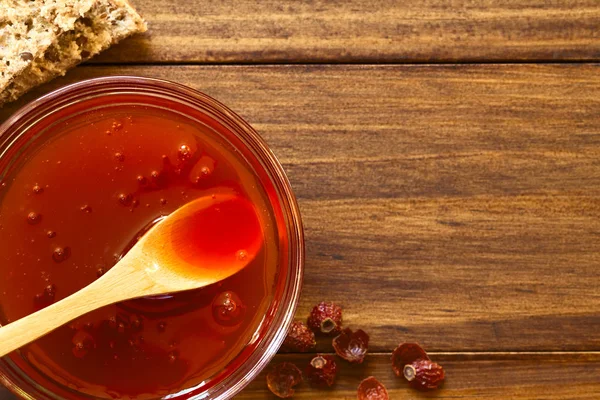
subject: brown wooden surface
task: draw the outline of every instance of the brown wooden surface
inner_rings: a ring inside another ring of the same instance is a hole
[[[299,314],[303,318],[314,303],[324,298],[340,302],[345,308],[346,325],[363,328],[371,334],[371,351],[388,353],[402,340],[417,340],[432,351],[447,352],[448,384],[440,397],[483,398],[597,398],[600,394],[600,368],[598,354],[584,353],[600,350],[600,255],[597,244],[600,233],[600,65],[525,65],[267,66],[178,66],[82,67],[27,97],[85,78],[115,74],[130,74],[167,78],[201,90],[230,106],[259,130],[283,163],[298,197],[306,227],[307,254],[306,279]],[[361,377],[370,372],[382,377],[398,398],[419,398],[391,378],[388,354],[373,357],[367,369],[344,368],[339,387],[324,398],[350,398]],[[241,395],[241,399],[268,398],[262,377]],[[0,111],[2,120],[27,99]],[[301,398],[313,398],[320,394],[303,387]],[[559,356],[543,355],[548,351],[585,352]],[[484,352],[474,360],[467,360],[464,352]],[[328,342],[321,341],[319,351],[332,351]],[[502,352],[537,352],[510,356]]]
[[[600,65],[587,62],[600,61],[600,4],[595,0],[497,0],[410,1],[376,0],[219,1],[131,0],[149,21],[149,32],[127,40],[96,59],[0,111],[0,122],[27,101],[58,86],[95,76],[130,74],[166,78],[197,88],[218,99],[248,120],[263,135],[282,162],[298,196],[306,228],[307,258],[305,283],[298,316],[303,319],[313,304],[326,298],[344,305],[346,325],[370,332],[372,354],[361,368],[343,364],[335,389],[321,392],[305,384],[296,392],[299,399],[354,399],[359,381],[372,373],[385,383],[393,399],[451,398],[486,399],[600,399]],[[447,381],[442,391],[424,395],[413,392],[392,375],[389,352],[401,341],[418,340],[447,368]],[[267,390],[262,373],[237,399],[276,399]],[[278,355],[274,362],[293,361],[303,368],[311,355]],[[331,352],[329,341],[320,340],[319,351]],[[0,388],[0,400],[15,399]]]
[[[557,356],[513,355],[501,355],[492,360],[481,357],[470,359],[453,355],[431,355],[445,365],[448,378],[442,389],[438,391],[424,394],[410,389],[407,384],[395,376],[390,366],[390,356],[386,354],[377,354],[367,358],[364,366],[356,367],[345,364],[340,365],[340,378],[332,390],[320,390],[311,388],[307,382],[298,387],[294,399],[311,400],[319,399],[336,400],[356,399],[356,391],[361,380],[369,376],[375,376],[387,387],[391,400],[448,399],[524,399],[532,400],[547,399],[557,400],[572,399],[597,400],[600,396],[598,381],[600,374],[600,356],[595,355],[570,354]],[[248,387],[236,400],[273,400],[277,398],[264,391],[264,376],[268,369]],[[307,365],[311,357],[303,355],[279,356],[273,362],[292,361],[300,365]]]
[[[146,0],[131,0],[149,22],[149,31],[114,48],[97,60],[104,62],[195,62],[208,63],[237,62],[248,63],[281,62],[377,62],[454,61],[554,60],[600,60],[600,8],[597,0],[454,0],[450,1],[428,0],[292,0],[220,0],[216,1]]]

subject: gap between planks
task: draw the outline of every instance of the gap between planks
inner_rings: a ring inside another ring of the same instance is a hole
[[[115,67],[124,66],[128,67],[145,66],[201,66],[205,67],[216,66],[222,67],[229,66],[300,66],[304,65],[313,66],[346,66],[409,66],[413,65],[418,66],[445,66],[458,65],[462,66],[495,65],[598,65],[600,60],[549,60],[492,60],[488,61],[482,60],[462,60],[452,61],[412,60],[406,63],[389,61],[375,62],[371,60],[344,61],[334,62],[326,60],[304,61],[300,61],[288,60],[280,62],[274,61],[251,61],[221,62],[160,61],[142,62],[102,62],[90,61],[80,65],[91,67]]]
[[[443,361],[486,361],[503,360],[507,361],[514,360],[528,360],[549,361],[563,359],[594,361],[600,361],[600,351],[535,351],[513,352],[498,352],[483,351],[479,352],[430,352],[426,353],[434,360]],[[303,356],[310,357],[311,355],[322,354],[335,355],[335,353],[329,352],[308,352],[306,353],[278,353],[279,357],[293,356]],[[368,356],[372,357],[391,356],[391,351],[389,352],[369,352]]]

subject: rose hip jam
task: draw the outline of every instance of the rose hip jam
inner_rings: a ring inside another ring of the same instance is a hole
[[[10,355],[8,363],[42,387],[50,387],[48,398],[123,398],[150,399],[178,393],[184,398],[213,388],[248,361],[279,311],[274,308],[289,284],[289,250],[284,210],[273,205],[277,195],[274,185],[265,183],[266,172],[256,170],[261,165],[239,150],[245,144],[226,132],[227,125],[188,110],[178,102],[129,93],[113,94],[69,104],[20,138],[20,143],[4,148],[0,189],[0,325],[12,322],[78,291],[106,273],[157,220],[198,197],[226,191],[251,201],[259,215],[264,243],[255,255],[241,248],[236,253],[240,260],[251,257],[246,268],[222,282],[194,291],[118,303],[87,314]],[[231,233],[231,244],[211,243],[210,226],[194,226],[194,235],[211,245],[229,251],[235,246],[236,233],[244,235],[244,226]],[[288,311],[278,330],[287,331]],[[288,301],[293,311],[297,298]]]

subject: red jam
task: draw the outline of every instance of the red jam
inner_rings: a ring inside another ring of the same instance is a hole
[[[209,128],[172,111],[137,105],[105,106],[99,109],[86,111],[50,126],[40,135],[21,147],[22,153],[13,155],[16,162],[5,169],[0,190],[0,324],[6,324],[62,299],[91,283],[108,271],[155,221],[196,198],[222,190],[232,191],[255,205],[263,230],[262,245],[245,269],[224,281],[199,290],[172,295],[134,300],[106,307],[84,316],[10,355],[11,360],[30,377],[48,380],[74,391],[100,398],[156,398],[204,383],[225,368],[236,368],[230,364],[252,341],[273,300],[278,268],[278,238],[274,217],[264,190],[242,156]],[[189,234],[211,241],[211,226],[218,226],[218,220],[204,226],[193,226]],[[231,252],[236,243],[213,243],[216,248]],[[249,257],[243,249],[236,249],[238,258]]]

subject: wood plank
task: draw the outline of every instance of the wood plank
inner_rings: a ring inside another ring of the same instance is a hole
[[[534,399],[585,399],[596,400],[600,394],[600,356],[596,354],[565,354],[557,355],[541,354],[487,355],[472,357],[461,354],[442,355],[432,354],[433,359],[443,365],[446,371],[446,382],[440,390],[425,394],[418,393],[409,388],[403,381],[395,377],[390,367],[390,354],[374,354],[367,357],[364,365],[354,367],[340,360],[338,380],[331,390],[316,389],[306,382],[298,386],[294,399],[319,399],[344,400],[356,398],[356,389],[361,380],[370,375],[377,377],[387,387],[391,399],[419,398],[462,399]],[[294,363],[302,369],[309,361],[312,355],[279,355],[241,394],[235,397],[236,400],[253,399],[276,399],[266,388],[265,376],[269,369],[277,363],[285,361]],[[16,400],[16,398],[0,385],[0,400]]]
[[[336,300],[345,306],[347,326],[362,327],[371,334],[373,351],[390,351],[401,341],[418,340],[431,351],[509,351],[550,350],[591,351],[600,349],[600,253],[596,245],[600,230],[600,67],[595,65],[312,66],[244,66],[82,67],[33,95],[73,80],[111,74],[138,74],[172,79],[207,92],[239,112],[262,133],[285,166],[300,202],[306,227],[307,257],[305,284],[298,316],[304,318],[313,304],[322,299]],[[0,113],[6,119],[15,104]]]
[[[149,33],[130,39],[100,57],[94,62],[184,62],[188,63],[357,62],[426,62],[537,60],[600,60],[600,5],[597,0],[571,0],[559,1],[527,0],[516,2],[512,0],[457,0],[450,2],[431,0],[398,1],[394,0],[317,0],[278,1],[226,0],[220,1],[134,0],[133,2],[149,22]]]
[[[441,360],[432,356],[443,365],[446,371],[446,382],[440,390],[424,394],[414,391],[393,373],[389,354],[379,354],[368,357],[364,366],[353,366],[340,361],[339,379],[331,390],[316,389],[306,382],[298,387],[293,399],[319,399],[338,400],[356,399],[356,391],[361,380],[369,376],[376,376],[387,388],[391,399],[421,399],[425,398],[448,399],[524,399],[597,399],[600,394],[600,364],[597,356],[589,357],[585,355],[554,357],[534,357],[530,359],[519,356],[509,356],[492,360],[479,359],[471,360]],[[276,399],[266,388],[265,377],[268,368],[239,395],[235,397],[236,400],[253,399]],[[293,355],[295,356],[278,356],[272,364],[283,361],[295,362],[302,370],[312,356]]]

